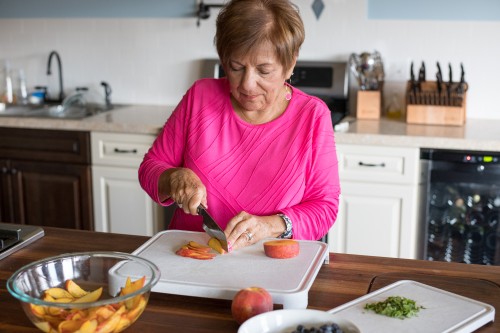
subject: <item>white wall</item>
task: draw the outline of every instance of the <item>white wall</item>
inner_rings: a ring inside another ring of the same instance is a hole
[[[0,19],[0,60],[9,59],[14,68],[23,67],[26,71],[29,87],[48,84],[51,91],[57,91],[57,74],[50,77],[45,76],[48,55],[51,50],[57,50],[62,58],[66,93],[78,86],[88,86],[102,92],[99,84],[102,79],[109,82],[113,89],[113,102],[161,105],[175,105],[190,84],[200,75],[200,59],[217,57],[213,46],[214,23],[217,10],[213,8],[211,18],[201,22],[201,27],[196,27],[196,18],[159,19]],[[500,76],[500,42],[500,22],[470,21],[420,21],[368,20],[366,16],[366,0],[325,0],[325,9],[318,21],[311,10],[312,0],[297,0],[306,26],[306,41],[299,56],[303,60],[339,60],[346,61],[350,53],[377,50],[382,54],[386,70],[386,88],[402,95],[405,82],[409,77],[409,63],[413,60],[417,71],[422,60],[426,62],[428,79],[434,79],[436,61],[440,61],[446,80],[448,76],[448,61],[452,64],[456,80],[458,76],[460,61],[464,64],[470,89],[467,98],[467,118],[491,118],[500,119],[500,107],[497,101],[497,87]],[[53,70],[57,73],[54,63]]]

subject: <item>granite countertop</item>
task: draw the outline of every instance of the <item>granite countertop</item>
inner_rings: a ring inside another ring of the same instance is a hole
[[[408,124],[401,120],[382,119],[378,120],[366,120],[352,119],[346,132],[336,132],[336,142],[339,144],[353,144],[406,147],[451,149],[464,150],[500,151],[500,120],[482,119],[467,119],[466,124],[462,126],[445,126]]]
[[[408,124],[401,120],[382,119],[378,120],[363,120],[352,118],[347,118],[349,125],[346,131],[337,131],[335,135],[337,144],[353,144],[426,148],[434,148],[467,150],[500,151],[500,120],[476,119],[467,119],[465,126],[445,126]],[[157,134],[173,111],[174,106],[155,106],[131,105],[80,120],[33,118],[0,117],[0,127],[6,127],[74,130],[142,134]]]
[[[174,106],[159,106],[137,105],[130,105],[112,110],[93,116],[78,120],[70,119],[42,118],[16,117],[0,117],[0,127],[6,127],[27,128],[71,130],[109,132],[143,134],[158,134],[160,130],[174,109]]]

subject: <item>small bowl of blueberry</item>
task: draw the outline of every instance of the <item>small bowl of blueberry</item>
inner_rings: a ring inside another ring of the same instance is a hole
[[[238,333],[253,333],[257,332],[262,333],[360,333],[360,330],[351,322],[346,320],[340,319],[333,314],[323,311],[311,309],[283,309],[266,312],[251,318],[244,322],[239,328]]]

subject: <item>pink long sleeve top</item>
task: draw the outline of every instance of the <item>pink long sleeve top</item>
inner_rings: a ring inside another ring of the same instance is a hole
[[[324,236],[336,220],[338,208],[340,189],[338,174],[338,165],[330,110],[321,100],[292,87],[293,96],[285,112],[275,120],[264,124],[252,125],[239,118],[232,108],[228,80],[223,79],[200,79],[188,90],[164,126],[161,132],[145,156],[139,170],[139,179],[142,187],[155,201],[163,205],[173,204],[172,200],[160,202],[158,194],[158,181],[162,172],[173,167],[187,167],[194,171],[207,188],[208,211],[223,229],[232,217],[242,211],[255,215],[263,216],[282,213],[288,216],[293,222],[293,238],[315,240]],[[169,226],[170,229],[202,231],[202,216],[189,215],[177,208]]]

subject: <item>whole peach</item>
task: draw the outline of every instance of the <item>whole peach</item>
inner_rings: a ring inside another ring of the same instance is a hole
[[[273,310],[273,300],[271,294],[266,289],[259,287],[248,287],[237,292],[232,301],[231,309],[232,315],[236,322],[241,324],[248,319],[259,314]]]

